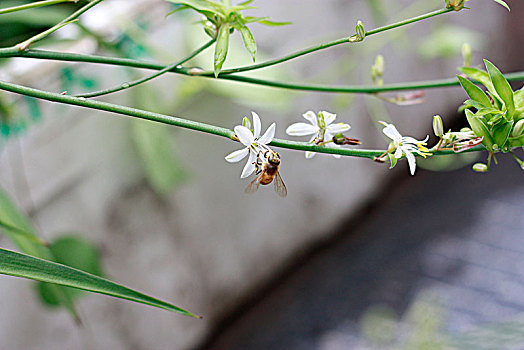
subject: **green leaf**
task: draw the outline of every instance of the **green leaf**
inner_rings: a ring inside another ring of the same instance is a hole
[[[506,121],[505,119],[501,119],[492,129],[491,132],[493,139],[494,144],[498,145],[500,149],[504,149],[504,146],[509,137],[511,131],[513,126],[513,121]]]
[[[506,79],[498,69],[492,63],[487,60],[484,60],[485,65],[494,87],[498,95],[504,103],[508,112],[508,118],[511,120],[513,116],[515,109],[513,94],[512,88]]]
[[[457,76],[457,77],[461,85],[471,99],[478,102],[482,105],[486,107],[490,107],[492,106],[490,101],[486,94],[478,87],[474,84],[468,80],[458,75]]]
[[[38,281],[52,283],[64,286],[81,289],[91,292],[103,294],[148,305],[200,319],[197,315],[166,302],[157,299],[100,277],[57,263],[8,250],[0,248],[0,274],[32,279]]]
[[[165,0],[167,1],[187,7],[191,8],[196,11],[200,13],[208,18],[213,18],[215,14],[220,17],[225,18],[224,13],[224,9],[223,5],[211,1],[201,0],[186,0],[182,1],[172,0]],[[175,13],[177,9],[176,8]]]
[[[254,63],[255,61],[255,56],[257,48],[256,47],[256,43],[251,32],[250,31],[247,26],[244,25],[239,28],[240,33],[241,33],[244,44],[244,45],[247,50],[251,55],[253,60]]]
[[[503,6],[509,11],[510,11],[510,8],[505,1],[501,0],[492,0],[495,2]]]
[[[253,2],[255,0],[248,0],[243,2],[242,2],[237,5],[238,6],[246,6]]]
[[[273,21],[269,20],[269,17],[261,17],[245,16],[244,19],[245,23],[253,23],[257,22],[268,26],[280,26],[292,24],[292,22],[281,22]]]
[[[291,22],[285,22],[275,21],[264,19],[261,20],[256,22],[268,26],[280,26],[289,25],[293,23]]]
[[[191,8],[187,6],[183,6],[183,5],[169,12],[164,16],[167,17],[168,17],[176,13],[187,9],[191,9]]]
[[[483,137],[483,145],[491,152],[493,152],[493,141],[490,133],[487,127],[478,116],[476,116],[469,110],[465,110],[466,117],[471,128],[478,137]]]
[[[520,135],[522,136],[514,137],[510,137],[508,138],[508,142],[510,147],[524,147],[524,135]]]
[[[495,93],[495,90],[492,83],[488,73],[485,71],[477,68],[471,67],[459,67],[458,70],[469,77],[471,79],[478,81],[484,85],[490,92]]]
[[[49,260],[53,260],[54,258],[51,251],[46,247],[40,243],[28,218],[15,206],[7,195],[0,188],[0,220],[3,224],[1,228],[3,233],[10,238],[10,240],[24,252],[30,255]],[[51,286],[50,289],[55,299],[60,301],[61,304],[66,307],[74,319],[80,321],[73,303],[71,296],[66,289],[56,286]],[[23,237],[28,235],[33,235],[34,239]],[[24,234],[20,234],[21,230]]]
[[[131,125],[131,129],[132,137],[139,155],[143,163],[148,181],[154,190],[158,193],[163,195],[167,194],[177,185],[184,181],[187,176],[174,154],[170,131],[172,129],[167,126],[154,123],[147,121],[135,120]]]
[[[84,238],[78,235],[64,235],[57,238],[51,243],[49,247],[55,258],[56,262],[93,274],[98,276],[102,276],[102,271],[99,254],[97,248],[91,243]],[[59,300],[57,300],[54,293],[52,293],[51,284],[40,282],[37,287],[42,300],[50,306],[59,306]],[[74,298],[82,294],[81,290],[64,287],[69,289],[70,295]]]
[[[227,55],[229,43],[229,25],[225,23],[219,29],[216,44],[214,58],[214,72],[216,78],[221,70]]]
[[[495,91],[495,93],[488,91],[488,95],[490,96],[493,101],[493,106],[499,110],[502,110],[503,108],[503,103],[500,98]]]

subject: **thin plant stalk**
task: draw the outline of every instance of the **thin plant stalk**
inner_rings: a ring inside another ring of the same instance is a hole
[[[236,139],[234,131],[229,129],[167,115],[109,103],[100,101],[48,92],[11,83],[0,81],[0,90],[3,90],[23,95],[60,103],[110,112],[136,118],[143,119],[176,126],[219,136],[225,137],[232,140]],[[305,151],[309,151],[321,153],[336,154],[347,156],[360,157],[373,159],[378,156],[384,153],[384,150],[372,150],[328,147],[309,144],[310,143],[275,139],[269,144],[276,147]],[[434,155],[441,155],[454,153],[451,151],[444,150],[435,152]],[[468,152],[477,151],[483,151],[484,147],[477,147],[467,150]]]
[[[28,47],[38,41],[41,40],[50,34],[70,23],[75,21],[77,18],[90,9],[95,6],[104,0],[93,0],[54,26],[45,31],[38,34],[15,46],[19,51],[27,50]]]
[[[12,7],[1,9],[0,10],[0,15],[24,10],[36,8],[51,5],[53,5],[66,2],[78,2],[78,0],[45,0],[43,1],[39,1]]]
[[[167,66],[156,73],[130,82],[126,82],[118,85],[114,87],[101,90],[84,94],[76,95],[78,97],[83,97],[87,98],[100,96],[109,94],[127,89],[146,82],[156,78],[168,72],[190,60],[206,49],[214,43],[216,39],[212,39],[197,49],[187,56],[180,60]]]

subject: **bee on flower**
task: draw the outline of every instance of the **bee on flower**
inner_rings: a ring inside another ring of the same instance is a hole
[[[254,112],[252,112],[253,126],[253,130],[251,130],[251,123],[246,116],[243,120],[243,125],[239,125],[234,128],[236,139],[246,147],[231,153],[225,157],[226,161],[231,162],[238,162],[248,156],[248,160],[241,174],[241,178],[245,178],[255,172],[257,176],[245,189],[245,193],[253,193],[257,191],[260,185],[267,185],[273,182],[277,193],[284,198],[287,194],[287,190],[281,177],[279,172],[281,160],[279,154],[271,149],[268,145],[274,139],[276,124],[274,123],[270,125],[264,134],[260,137],[261,127],[261,122],[259,116]]]

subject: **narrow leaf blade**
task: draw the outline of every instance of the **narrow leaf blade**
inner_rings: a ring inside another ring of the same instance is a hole
[[[248,27],[244,25],[239,28],[240,33],[241,33],[244,44],[244,45],[247,50],[251,55],[252,56],[253,62],[255,62],[255,58],[256,50],[257,50],[256,43],[253,36],[251,32],[248,28]]]
[[[96,293],[104,294],[148,305],[189,316],[199,318],[201,317],[182,309],[176,306],[115,283],[106,279],[60,264],[4,249],[0,248],[0,274],[8,275],[36,280],[84,290]]]
[[[468,80],[462,77],[457,75],[457,77],[461,85],[471,99],[478,102],[482,105],[487,107],[491,107],[491,103],[489,99],[485,93],[478,87],[474,84]]]
[[[513,94],[512,88],[506,79],[502,74],[499,69],[488,60],[484,60],[485,65],[494,87],[499,97],[501,98],[505,105],[509,115],[507,116],[510,118],[513,116],[515,109]]]
[[[478,137],[483,137],[483,144],[491,153],[493,150],[493,141],[491,135],[488,130],[485,124],[481,121],[479,117],[475,116],[470,110],[465,110],[466,117],[471,128]]]
[[[508,139],[513,126],[513,121],[508,122],[504,119],[503,119],[492,128],[493,142],[501,148],[503,148],[504,145]]]
[[[45,246],[41,242],[36,235],[30,221],[15,205],[10,199],[8,195],[0,188],[0,220],[3,224],[0,230],[23,251],[30,255],[49,260],[53,260],[54,258],[50,250]],[[79,317],[74,305],[69,291],[58,286],[51,286],[49,289],[54,299],[59,300],[62,305],[65,306],[75,320],[79,322]],[[33,235],[34,239],[24,237]]]
[[[227,55],[229,43],[229,27],[227,24],[223,24],[219,29],[216,44],[214,58],[214,72],[216,78],[221,70]]]

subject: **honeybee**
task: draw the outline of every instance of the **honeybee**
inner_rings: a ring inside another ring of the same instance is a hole
[[[255,164],[257,178],[252,181],[245,189],[245,193],[253,193],[257,191],[260,184],[267,185],[273,182],[275,191],[280,197],[287,197],[287,189],[279,173],[279,167],[281,162],[280,157],[277,153],[271,150],[267,150],[265,153],[259,152]]]

